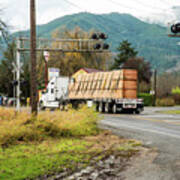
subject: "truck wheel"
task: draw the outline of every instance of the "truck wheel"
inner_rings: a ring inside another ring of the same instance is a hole
[[[99,106],[98,111],[102,113],[106,111],[105,110],[104,103],[100,103]]]
[[[60,105],[59,107],[60,111],[64,111],[64,105]]]
[[[115,103],[112,108],[113,113],[116,114],[117,112],[117,105]]]
[[[99,109],[99,103],[96,103],[95,109],[98,113]]]
[[[39,106],[40,110],[44,110],[47,109],[43,106],[43,102],[41,102],[43,101],[39,102]]]
[[[112,108],[110,104],[111,103],[106,103],[105,106],[105,112],[107,113],[111,113],[112,112]]]
[[[136,114],[140,114],[140,110],[137,109],[135,112]]]

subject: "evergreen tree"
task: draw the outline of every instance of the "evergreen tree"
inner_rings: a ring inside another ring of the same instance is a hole
[[[116,55],[118,56],[114,59],[114,63],[111,68],[112,69],[120,69],[126,61],[130,58],[136,57],[137,53],[138,54],[137,50],[136,52],[132,46],[131,48],[131,43],[130,43],[126,40],[124,41],[122,41],[117,49],[120,52]]]
[[[11,82],[12,82],[13,78],[13,74],[12,69],[13,71],[13,67],[12,63],[15,62],[15,48],[16,46],[14,42],[10,43],[12,44],[9,43],[7,48],[5,52],[4,50],[3,57],[2,61],[1,59],[0,68],[0,93],[2,93],[12,97],[13,93],[13,90]]]

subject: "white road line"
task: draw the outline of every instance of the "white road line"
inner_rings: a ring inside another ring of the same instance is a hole
[[[146,132],[154,133],[156,134],[163,135],[171,137],[180,139],[180,135],[173,134],[166,132],[164,132],[156,130],[149,129],[136,127],[137,126],[127,125],[122,124],[118,127],[121,128],[126,128],[136,130],[138,130]],[[113,127],[111,128],[115,127],[117,130],[118,126],[117,128],[117,123],[113,122],[102,122],[103,125],[107,125]],[[112,126],[113,124],[114,126]]]

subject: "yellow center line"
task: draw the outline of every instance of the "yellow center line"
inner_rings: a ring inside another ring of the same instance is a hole
[[[133,118],[141,120],[144,120],[156,122],[165,122],[162,120],[155,119],[151,118],[148,118],[137,116],[132,116]]]
[[[180,125],[180,122],[169,122],[168,120],[168,122],[164,120],[160,120],[151,118],[147,118],[138,116],[132,116],[133,118],[141,120],[153,121],[154,122],[166,123],[171,124]]]
[[[112,116],[113,115],[113,117],[117,117],[121,118],[125,117],[124,118],[128,117],[140,120],[150,121],[155,122],[165,123],[169,124],[180,125],[180,122],[172,122],[168,121],[168,122],[165,120],[161,120],[152,118],[148,118],[140,116],[126,115],[122,114],[111,114],[107,116]]]

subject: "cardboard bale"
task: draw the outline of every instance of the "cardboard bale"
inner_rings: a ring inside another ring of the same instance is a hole
[[[137,97],[137,91],[135,90],[131,90],[127,89],[129,90],[124,90],[124,98],[131,99],[136,99]]]
[[[107,74],[108,76],[107,72],[103,72],[102,77],[102,79],[101,90],[105,90],[107,79]]]
[[[96,89],[99,90],[101,89],[102,80],[103,76],[103,73],[101,72],[97,73],[99,74],[98,77],[97,81],[97,85]]]
[[[120,80],[117,82],[117,89],[124,89],[124,82],[126,81]]]
[[[107,72],[107,78],[105,88],[107,90],[111,89],[110,88],[111,82],[112,80],[113,72]]]
[[[96,89],[98,76],[98,73],[94,73],[94,76],[92,84],[92,90],[95,91]]]
[[[111,90],[107,90],[109,89],[105,90],[104,91],[103,98],[107,99],[112,98],[111,94]]]
[[[93,79],[91,78],[93,78],[91,74],[89,74],[89,77],[87,89],[90,90],[91,90],[92,83]]]
[[[124,69],[123,72],[123,79],[126,80],[133,80],[137,81],[137,70],[128,69]]]
[[[123,77],[123,71],[121,70],[116,70],[114,71],[113,72],[113,78],[111,79],[116,80],[124,78]]]
[[[111,83],[110,89],[113,90],[118,89],[118,80],[114,79],[113,79]]]
[[[112,97],[115,99],[119,99],[123,98],[123,90],[121,89],[115,89],[117,90],[112,90]]]
[[[83,93],[85,98],[88,98],[88,92],[89,78],[89,74],[86,74],[85,77],[84,88]]]
[[[124,90],[125,89],[137,89],[137,82],[132,80],[133,81],[127,80],[123,81]]]

